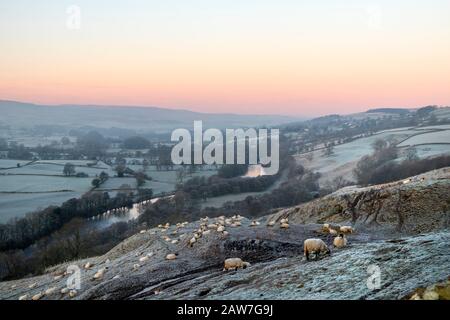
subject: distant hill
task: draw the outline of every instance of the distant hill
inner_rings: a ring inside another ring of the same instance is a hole
[[[140,132],[163,132],[170,131],[176,128],[192,128],[194,120],[203,120],[204,127],[227,128],[273,126],[299,120],[299,118],[277,115],[250,115],[228,114],[201,113],[184,110],[167,109],[156,107],[112,106],[86,105],[61,105],[53,106],[0,100],[0,125],[6,125],[20,127],[27,127],[47,125],[57,125],[69,128],[92,127],[130,129]]]
[[[406,114],[410,112],[410,110],[402,108],[377,108],[373,109],[370,109],[365,112],[368,113],[383,113],[400,114]]]

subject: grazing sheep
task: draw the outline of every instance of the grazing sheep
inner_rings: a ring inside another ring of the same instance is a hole
[[[340,228],[340,232],[345,233],[353,233],[354,231],[354,229],[350,226],[341,226]]]
[[[50,288],[45,291],[45,295],[48,295],[46,296],[53,294],[57,289],[56,287],[52,287]]]
[[[143,234],[147,232],[146,230],[142,230],[141,229],[140,234]]]
[[[306,239],[304,242],[304,254],[307,260],[309,260],[309,256],[313,251],[315,254],[317,259],[321,253],[323,253],[330,254],[330,250],[323,240],[319,239]]]
[[[329,230],[329,234],[335,236],[338,234],[337,230],[333,229],[330,228]]]
[[[273,227],[274,226],[276,222],[274,220],[270,220],[272,221],[267,222],[267,226],[269,227]]]
[[[333,241],[333,245],[337,248],[341,248],[346,246],[347,244],[347,240],[344,234],[339,234],[339,236],[335,237]]]
[[[30,289],[32,289],[38,284],[36,282],[31,284],[27,287]]]
[[[289,228],[289,224],[287,223],[282,223],[280,226],[280,228],[285,229]]]
[[[88,262],[84,265],[84,269],[90,269],[92,266],[93,265],[89,262]]]
[[[171,253],[173,254],[169,254],[166,256],[166,260],[175,260],[177,258],[176,255],[176,254]]]
[[[232,269],[236,270],[240,268],[242,268],[244,269],[250,266],[250,264],[249,262],[245,262],[240,258],[227,258],[224,263],[224,267],[223,271],[234,270]]]
[[[136,270],[140,268],[140,264],[137,264],[137,263],[133,265],[133,270]]]
[[[63,276],[64,275],[56,275],[58,276],[54,276],[54,280],[56,281],[61,279]]]
[[[60,292],[62,293],[60,294],[64,294],[63,295],[68,293],[69,291],[70,290],[66,287],[64,288],[62,288]]]
[[[44,295],[43,293],[39,293],[37,294],[32,297],[32,300],[40,300]]]
[[[280,224],[288,223],[288,221],[289,223],[288,218],[284,218],[280,220]]]
[[[28,295],[26,294],[21,296],[17,299],[21,301],[23,300],[26,300],[28,297]]]
[[[216,224],[209,224],[207,227],[210,229],[217,229],[218,227],[218,225]]]
[[[139,262],[144,262],[149,260],[149,257],[147,256],[143,256],[145,257],[141,257],[139,260]]]
[[[179,242],[177,241],[179,240],[175,239],[171,241],[171,244],[175,244]]]
[[[104,274],[106,270],[105,268],[101,268],[103,269],[99,269],[95,274],[93,277],[94,280],[98,280],[102,279]]]
[[[77,291],[75,290],[70,290],[69,295],[70,298],[72,298],[76,296],[77,295]]]
[[[250,225],[251,226],[256,226],[260,225],[260,222],[259,222],[255,220],[253,220]]]
[[[225,227],[224,226],[220,226],[217,228],[217,232],[224,232],[225,231]]]
[[[189,245],[192,246],[193,246],[193,245],[197,240],[197,238],[196,237],[192,237],[189,242]]]
[[[211,230],[205,230],[207,231],[203,231],[202,235],[205,236],[211,233]]]

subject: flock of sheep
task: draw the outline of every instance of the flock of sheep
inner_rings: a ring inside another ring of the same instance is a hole
[[[239,215],[235,215],[231,217],[222,216],[211,219],[207,217],[200,219],[200,224],[198,229],[194,230],[189,240],[185,242],[187,246],[191,248],[197,244],[201,238],[207,236],[213,232],[217,233],[222,237],[227,237],[229,233],[226,229],[238,227],[242,226],[242,221],[243,217]],[[156,231],[150,232],[155,235],[159,230],[162,240],[168,243],[175,244],[179,243],[184,238],[190,235],[186,233],[178,234],[179,230],[186,227],[189,223],[185,222],[176,224],[171,232],[169,223],[159,225]],[[346,234],[353,233],[354,229],[349,226],[332,226],[327,223],[322,226],[322,232],[334,236],[333,245],[336,248],[341,248],[347,246],[347,241]],[[312,238],[304,240],[304,255],[308,261],[313,253],[317,260],[321,254],[330,254],[331,251],[323,240],[316,238]],[[241,258],[233,257],[225,260],[223,271],[242,269],[249,267],[250,263],[242,260]],[[94,281],[101,281],[108,268],[109,258],[105,262],[105,266],[97,270],[91,279]],[[155,253],[152,252],[145,255],[137,254],[139,263],[133,264],[133,270],[137,270],[144,263],[150,259]],[[32,300],[39,300],[45,296],[50,296],[58,290],[57,287],[52,287],[31,297]],[[63,295],[68,295],[71,299],[77,295],[77,291],[64,288],[59,291]],[[289,222],[288,218],[282,218],[278,223],[280,229],[289,229]],[[165,256],[165,260],[173,260],[177,259],[178,253],[170,253]],[[270,220],[265,224],[269,228],[273,228],[277,224],[276,220]],[[71,272],[67,271],[62,274],[55,275],[54,280],[59,280]],[[252,220],[248,227],[255,227],[261,224],[258,220]],[[90,262],[88,262],[82,267],[86,270],[90,270],[94,265]],[[24,300],[28,299],[28,295],[19,296],[19,300]],[[169,235],[178,236],[177,240],[170,238]],[[35,287],[36,283],[29,285],[30,290]],[[141,230],[141,234],[149,232],[151,230]],[[112,279],[117,279],[121,275],[117,275]]]

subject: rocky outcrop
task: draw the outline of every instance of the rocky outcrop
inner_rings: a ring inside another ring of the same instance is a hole
[[[353,186],[344,188],[332,194],[305,204],[279,211],[272,217],[278,220],[284,217],[289,217],[290,221],[298,223],[321,223],[326,222],[347,223],[357,226],[357,228],[404,232],[408,234],[414,234],[432,231],[450,227],[450,168],[443,168],[397,182],[361,188]]]
[[[201,225],[202,221],[146,230],[129,238],[102,256],[67,263],[50,268],[41,276],[0,283],[0,299],[29,299],[33,297],[41,299],[402,299],[432,297],[445,298],[447,290],[439,284],[450,276],[450,233],[448,225],[449,169],[442,169],[402,182],[364,188],[351,187],[306,204],[284,210],[253,223],[245,218],[240,220],[240,225],[233,223],[225,225],[226,233],[212,228],[191,245],[190,240]],[[356,224],[356,232],[348,235],[349,246],[341,249],[332,248],[333,237],[321,231],[323,222]],[[332,250],[331,255],[307,262],[303,256],[303,240],[313,237],[322,239]],[[248,269],[222,272],[224,259],[237,257],[252,264]],[[69,269],[79,270],[81,288],[71,294],[65,290],[68,281],[73,275],[65,272]],[[280,221],[282,217],[289,217],[289,228],[281,228]],[[270,227],[265,222],[275,219],[279,221]],[[202,224],[218,223],[219,217]],[[172,253],[173,260],[166,259]]]

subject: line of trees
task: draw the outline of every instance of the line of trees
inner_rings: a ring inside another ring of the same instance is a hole
[[[446,155],[423,159],[419,159],[415,148],[407,148],[404,160],[398,161],[398,150],[395,145],[384,140],[378,139],[373,144],[373,153],[363,157],[359,160],[353,172],[357,180],[358,184],[363,185],[387,183],[420,174],[428,171],[450,166],[450,156]]]
[[[49,235],[59,229],[73,218],[89,218],[100,214],[111,209],[124,206],[131,207],[133,202],[133,195],[129,194],[119,193],[114,198],[110,198],[107,192],[102,193],[94,192],[85,194],[79,199],[75,198],[68,200],[59,206],[51,206],[39,211],[30,213],[21,218],[16,218],[5,224],[0,224],[0,251],[25,248],[42,238]]]

